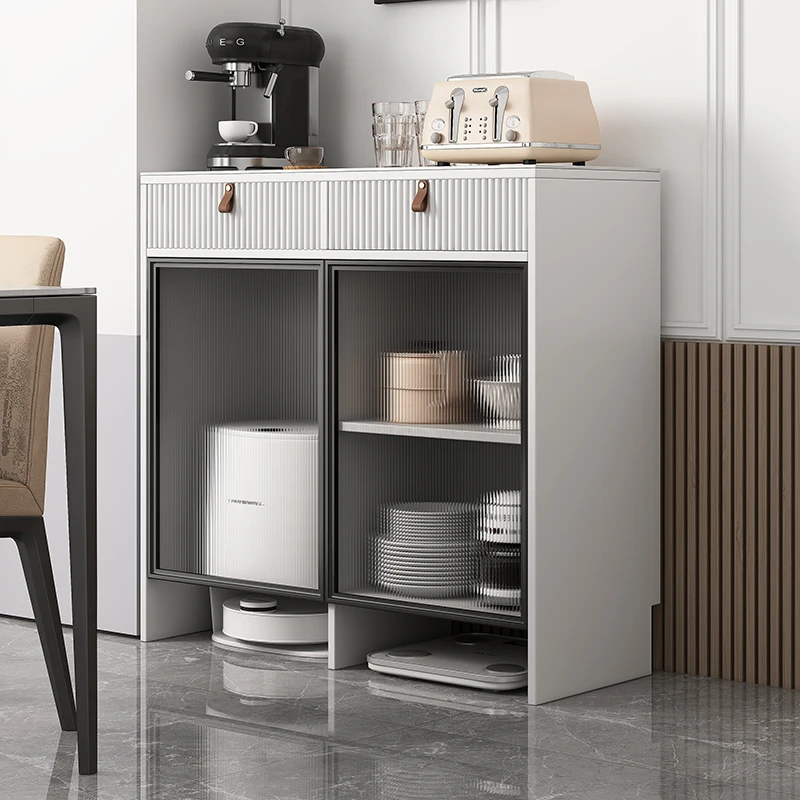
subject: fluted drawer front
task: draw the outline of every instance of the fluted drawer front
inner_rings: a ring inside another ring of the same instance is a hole
[[[412,203],[419,187],[415,179],[335,181],[329,184],[329,248],[336,250],[404,250],[500,252],[524,252],[527,248],[527,180],[519,178],[436,178],[436,170],[431,170],[427,211],[414,213]]]
[[[147,225],[146,248],[151,249],[208,250],[318,250],[326,246],[321,240],[325,185],[318,182],[237,182],[234,178],[235,192],[233,211],[221,214],[218,209],[227,181],[221,180],[213,182],[147,184]]]

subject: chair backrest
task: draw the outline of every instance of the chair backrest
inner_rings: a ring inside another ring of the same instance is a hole
[[[30,326],[26,327],[0,327],[0,407],[2,411],[0,422],[0,478],[25,484],[43,511],[44,507],[49,409],[54,330],[51,326]],[[33,236],[0,236],[0,288],[60,285],[65,250],[64,243],[58,238]]]

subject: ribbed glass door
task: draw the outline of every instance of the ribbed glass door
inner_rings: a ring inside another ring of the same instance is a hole
[[[206,578],[209,583],[254,584],[314,591],[320,590],[319,435],[320,267],[270,264],[243,266],[161,263],[153,266],[152,477],[155,572]]]
[[[513,620],[521,617],[525,541],[523,475],[523,270],[517,267],[357,266],[336,268],[333,279],[332,322],[334,334],[335,493],[334,594],[373,604],[438,610],[453,617]]]

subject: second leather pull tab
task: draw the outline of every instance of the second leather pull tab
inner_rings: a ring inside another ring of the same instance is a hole
[[[417,190],[418,190],[412,203],[412,212],[421,213],[427,211],[428,205],[428,200],[429,182],[426,180],[419,180],[417,183]]]
[[[231,213],[234,207],[235,187],[233,183],[225,183],[225,192],[218,207],[218,211],[221,213]]]

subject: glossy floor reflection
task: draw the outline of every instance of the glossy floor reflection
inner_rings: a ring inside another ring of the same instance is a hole
[[[771,800],[800,796],[800,694],[704,679],[659,675],[538,708],[528,708],[522,692],[498,696],[381,676],[362,668],[332,673],[313,663],[235,654],[213,648],[205,635],[146,645],[127,639],[103,636],[100,646],[100,774],[92,778],[76,775],[74,735],[59,732],[35,629],[30,624],[0,619],[0,798],[19,800],[444,800],[496,800],[500,798],[615,800],[658,798],[730,800]]]

